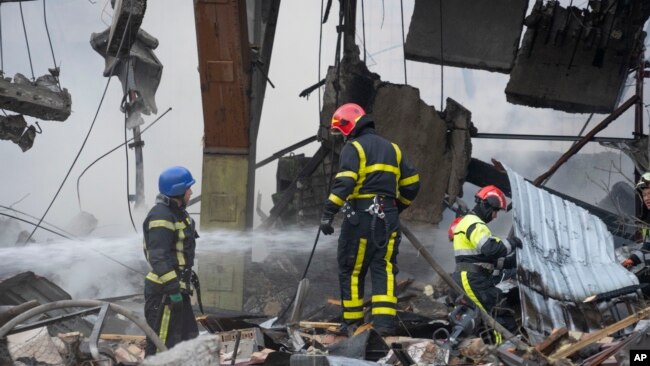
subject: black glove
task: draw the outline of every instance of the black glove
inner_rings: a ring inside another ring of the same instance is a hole
[[[332,225],[333,217],[328,215],[323,215],[320,222],[320,229],[324,235],[331,235],[334,231],[334,229]]]
[[[521,239],[515,236],[512,236],[509,240],[509,241],[514,247],[519,249],[523,248],[523,243]]]

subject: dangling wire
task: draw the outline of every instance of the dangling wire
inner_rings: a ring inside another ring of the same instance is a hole
[[[127,105],[124,109],[124,142],[126,162],[126,180],[127,202],[128,209],[130,220],[132,224],[134,230],[138,235],[138,231],[134,222],[131,207],[130,201],[129,176],[129,165],[128,146],[127,142],[128,138],[127,133],[127,123],[128,103],[133,101],[129,93],[129,74],[131,70],[131,61],[130,50],[127,55],[125,83],[124,90]],[[125,34],[131,25],[128,21],[125,30]],[[129,44],[132,44],[131,33],[129,31]],[[134,0],[131,3],[131,9],[130,13],[133,13],[133,8]],[[135,134],[135,130],[133,133]]]
[[[24,244],[28,243],[36,231],[38,229],[57,198],[71,172],[85,146],[92,131],[100,111],[113,75],[117,64],[119,60],[111,68],[103,93],[88,131],[82,143],[82,144],[75,157],[58,189],[41,218],[28,237],[25,241]],[[118,54],[122,48],[127,29],[126,28],[118,49]],[[127,19],[127,25],[130,21],[132,12]]]
[[[35,79],[35,78],[32,61],[30,48],[24,18],[22,4],[22,2],[19,2],[19,5],[22,23],[23,28],[24,32],[27,49],[30,66],[32,77],[32,81],[36,80]]]
[[[0,2],[0,75],[4,73],[4,55],[2,37],[2,13],[1,11],[2,7]]]
[[[404,17],[403,4],[403,0],[400,0],[401,18],[402,43],[403,53],[403,57],[404,77],[405,82],[403,83],[408,84],[407,79],[406,58],[405,49],[405,36]]]
[[[440,22],[440,58],[441,62],[440,66],[441,90],[440,111],[441,113],[443,109],[444,91],[444,67],[443,44],[443,25],[442,23],[443,19],[442,10],[443,12],[442,4],[443,0],[439,0]]]
[[[361,1],[362,17],[362,28],[363,40],[364,54],[364,58],[363,59],[365,65],[366,63],[367,52],[366,45],[365,24],[365,15],[364,4],[364,0]]]
[[[318,78],[317,83],[320,83],[321,79],[321,61],[322,49],[323,29],[323,25],[325,21],[323,17],[324,7],[324,0],[321,0],[321,8],[319,21],[320,25],[319,41],[318,62]],[[321,93],[321,89],[322,88],[318,87],[318,108],[319,124],[321,119],[320,119],[322,104],[321,106],[322,98]]]
[[[54,72],[58,74],[52,76],[56,77],[55,78],[60,90],[59,76],[57,70],[57,65],[54,52],[50,34],[48,25],[47,21],[46,4],[46,0],[43,0],[43,14],[45,27],[51,52],[52,57],[54,66]]]

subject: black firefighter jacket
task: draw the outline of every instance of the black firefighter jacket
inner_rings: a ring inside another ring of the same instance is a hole
[[[143,224],[144,238],[144,250],[146,258],[152,270],[147,274],[145,284],[145,294],[172,294],[182,292],[189,293],[191,289],[190,284],[191,268],[193,264],[195,255],[195,240],[198,236],[195,229],[195,222],[184,209],[179,207],[175,201],[159,194],[155,205],[148,214]]]
[[[325,213],[333,216],[345,202],[345,200],[368,198],[379,196],[396,199],[398,208],[400,212],[411,204],[412,200],[416,197],[420,186],[419,177],[415,169],[402,154],[398,145],[387,140],[375,133],[373,117],[365,115],[357,123],[354,131],[358,131],[342,148],[340,156],[340,167],[335,179],[334,184],[325,206]]]

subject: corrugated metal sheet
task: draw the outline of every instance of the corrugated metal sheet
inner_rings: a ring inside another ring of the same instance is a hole
[[[600,295],[628,287],[638,287],[639,282],[635,275],[625,269],[616,261],[612,236],[602,221],[576,205],[535,187],[511,169],[506,167],[512,190],[515,234],[524,241],[524,248],[518,251],[518,275],[522,305],[524,326],[535,333],[544,334],[554,328],[565,326],[571,330],[586,331],[596,329],[618,317],[630,308],[628,303],[636,299],[636,293],[609,301],[583,303],[585,299],[593,295]],[[622,303],[624,310],[619,309]]]

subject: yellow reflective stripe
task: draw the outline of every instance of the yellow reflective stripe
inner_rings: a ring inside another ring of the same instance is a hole
[[[461,280],[463,288],[466,293],[470,298],[478,307],[484,311],[486,311],[485,309],[473,291],[469,283],[466,271],[461,271]],[[502,337],[500,333],[496,331],[494,331],[495,340],[496,344],[500,344],[502,341]]]
[[[161,276],[160,277],[161,282],[164,283],[169,282],[169,281],[174,279],[177,278],[177,275],[175,271],[173,270]]]
[[[165,343],[166,345],[166,341],[168,334],[169,325],[170,319],[170,309],[168,305],[165,305],[164,308],[161,322],[160,329],[159,337],[164,345]]]
[[[358,177],[358,174],[352,171],[344,171],[336,174],[335,178],[345,177],[349,177],[355,180],[356,181]]]
[[[384,260],[386,263],[386,276],[387,280],[386,289],[386,295],[390,297],[394,297],[394,283],[395,281],[393,271],[393,265],[391,261],[390,261],[392,257],[396,234],[397,236],[397,230],[391,234],[387,247],[386,256],[385,254]]]
[[[390,315],[394,316],[397,314],[397,310],[393,308],[379,307],[372,309],[372,315]]]
[[[177,278],[177,273],[173,270],[161,276],[156,275],[154,272],[149,272],[146,277],[149,280],[158,284],[163,284]]]
[[[412,202],[412,201],[407,199],[402,196],[399,196],[397,199],[397,200],[405,205],[409,206]]]
[[[165,220],[151,220],[149,223],[149,229],[152,229],[158,227],[163,227],[173,231],[175,230],[175,227],[173,223],[169,221]]]
[[[334,194],[330,194],[328,198],[328,200],[332,202],[338,206],[342,206],[344,204],[344,200]]]
[[[485,311],[484,307],[483,306],[473,291],[469,283],[469,282],[466,271],[462,271],[461,274],[461,280],[463,287],[464,290],[473,302],[478,306]]]
[[[401,162],[402,156],[401,151],[397,144],[393,143],[391,143],[396,153],[397,168],[396,179],[396,183],[395,192],[396,196],[399,196],[399,183],[401,176]]]
[[[358,141],[353,141],[352,144],[356,149],[358,153],[359,157],[359,176],[353,192],[353,196],[358,195],[366,176],[365,167],[366,169],[366,156],[362,146]]]
[[[149,280],[153,282],[158,284],[162,284],[162,281],[160,281],[160,278],[152,272],[149,272],[146,277]]]
[[[367,166],[365,169],[365,175],[375,172],[379,171],[392,173],[396,175],[399,175],[399,168],[388,164],[372,164],[374,165]]]
[[[394,143],[391,143],[396,153],[396,157],[397,165],[400,166],[402,157],[402,154],[400,149],[398,145]]]
[[[393,296],[383,295],[373,295],[372,298],[372,302],[380,302],[397,303],[397,297]]]
[[[364,315],[363,311],[360,311],[356,312],[344,312],[343,314],[343,318],[346,319],[362,319]]]
[[[343,306],[349,308],[354,307],[358,307],[363,306],[363,299],[356,299],[352,300],[343,300]]]
[[[399,182],[399,186],[406,186],[414,183],[419,182],[419,174],[417,174],[410,177],[402,179]]]
[[[354,268],[352,273],[350,282],[351,290],[351,301],[363,301],[359,297],[359,275],[361,271],[365,254],[367,239],[361,238],[359,241],[359,246],[355,262]]]

